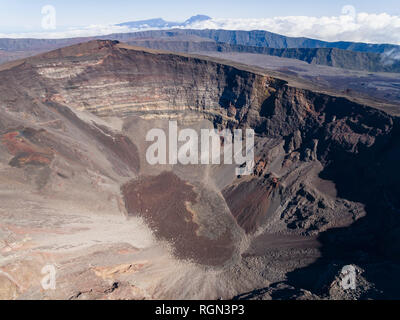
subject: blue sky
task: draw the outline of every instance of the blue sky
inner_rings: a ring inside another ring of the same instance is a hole
[[[353,41],[373,43],[389,43],[400,44],[400,9],[399,0],[340,0],[336,1],[326,0],[286,0],[282,1],[272,0],[200,0],[194,1],[184,0],[41,0],[0,0],[0,38],[56,38],[92,36],[124,32],[133,32],[138,30],[114,26],[118,23],[160,17],[170,21],[183,21],[193,15],[200,14],[210,15],[212,20],[188,26],[187,28],[206,29],[253,30],[265,30],[289,36],[297,37],[301,36],[329,41]],[[42,8],[47,5],[53,5],[57,18],[53,20],[55,29],[43,27]],[[344,6],[351,6],[351,10],[343,11]]]
[[[312,16],[326,16],[339,15],[342,7],[346,5],[353,5],[358,12],[379,13],[385,12],[391,15],[400,15],[400,9],[399,0],[370,0],[336,1],[322,0],[318,1],[312,0],[287,0],[283,1],[257,0],[232,0],[228,1],[206,0],[191,1],[171,0],[112,0],[49,0],[45,1],[39,0],[0,0],[0,31],[9,31],[28,28],[36,29],[40,27],[42,17],[41,12],[42,6],[49,4],[54,5],[57,11],[57,26],[80,26],[94,24],[105,24],[157,17],[162,17],[168,20],[183,20],[194,14],[206,14],[214,18],[263,18],[281,16],[303,15]]]

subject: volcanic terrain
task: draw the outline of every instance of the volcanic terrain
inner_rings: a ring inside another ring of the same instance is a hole
[[[400,172],[397,167],[400,157],[400,122],[394,111],[367,99],[352,99],[350,92],[328,93],[294,77],[289,81],[262,68],[200,56],[139,48],[109,40],[94,40],[0,65],[0,298],[25,299],[39,298],[58,299],[311,299],[398,298],[400,243]],[[169,120],[177,121],[180,129],[191,128],[198,132],[206,128],[255,130],[255,168],[250,176],[235,176],[236,165],[150,165],[144,157],[147,149],[146,134],[152,128],[168,129]],[[359,284],[356,291],[344,291],[340,285],[340,270],[346,265],[355,265]],[[53,264],[58,272],[56,290],[42,290],[42,267]]]

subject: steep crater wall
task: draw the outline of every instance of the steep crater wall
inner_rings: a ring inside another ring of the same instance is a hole
[[[157,52],[148,52],[137,49],[128,49],[110,41],[88,42],[85,54],[78,54],[70,48],[64,48],[32,59],[18,67],[18,82],[25,83],[27,91],[36,97],[67,105],[78,110],[87,110],[99,116],[115,116],[122,117],[132,115],[167,118],[173,118],[185,113],[194,113],[222,124],[237,123],[244,120],[250,108],[258,109],[273,88],[284,85],[284,82],[270,77],[238,69],[234,67],[196,58]],[[33,69],[36,75],[31,75]]]

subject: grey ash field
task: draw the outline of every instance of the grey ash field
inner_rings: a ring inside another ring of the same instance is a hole
[[[400,158],[399,85],[398,74],[342,69],[252,52],[217,52],[199,47],[180,53],[135,47],[113,40],[92,40],[0,65],[0,299],[9,299],[369,299],[400,299],[400,172],[398,168]],[[177,120],[180,128],[217,129],[251,128],[255,130],[255,169],[250,176],[236,177],[234,165],[190,166],[177,165],[151,166],[146,161],[146,133],[153,128],[168,129],[168,120]],[[341,268],[353,264],[357,273],[357,289],[345,290],[340,286]],[[48,264],[57,267],[56,290],[43,290],[41,269]],[[24,55],[37,52],[29,46]]]

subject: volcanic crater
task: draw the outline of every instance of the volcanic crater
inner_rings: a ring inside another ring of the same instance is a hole
[[[44,293],[35,282],[28,289],[20,287],[10,280],[10,292],[19,297],[48,295],[52,298],[79,297],[84,292],[90,298],[107,296],[111,291],[86,265],[89,256],[96,268],[111,268],[110,263],[142,266],[124,275],[113,274],[122,284],[114,295],[120,294],[125,297],[198,298],[276,296],[289,292],[315,298],[327,298],[335,273],[344,263],[358,265],[366,280],[376,284],[360,292],[360,296],[377,295],[390,285],[376,270],[377,263],[388,273],[398,268],[400,176],[397,164],[400,159],[399,118],[371,105],[361,105],[344,98],[295,87],[261,69],[216,61],[210,58],[132,47],[116,41],[99,40],[63,48],[3,66],[0,72],[0,166],[2,213],[1,230],[14,235],[15,226],[28,228],[25,235],[33,237],[30,250],[22,248],[17,255],[8,254],[1,267],[5,270],[12,270],[8,266],[34,258],[44,262],[48,256],[62,266],[75,261],[74,267],[59,275],[67,284],[63,292]],[[256,165],[251,176],[235,176],[235,165],[185,166],[180,165],[150,166],[145,159],[147,144],[145,137],[148,128],[167,128],[168,120],[177,120],[180,127],[231,129],[253,128],[256,133],[255,143]],[[43,167],[48,168],[47,177],[38,184],[28,177],[42,174]],[[79,288],[83,272],[87,272],[88,286],[95,286],[95,290]],[[55,231],[60,225],[72,235],[61,235]],[[47,216],[41,220],[33,215],[36,209]],[[8,197],[9,189],[19,194],[17,199]],[[33,213],[23,213],[28,203]],[[67,246],[69,258],[61,257]],[[395,297],[395,291],[387,290],[390,297]],[[283,285],[267,287],[275,282]]]

